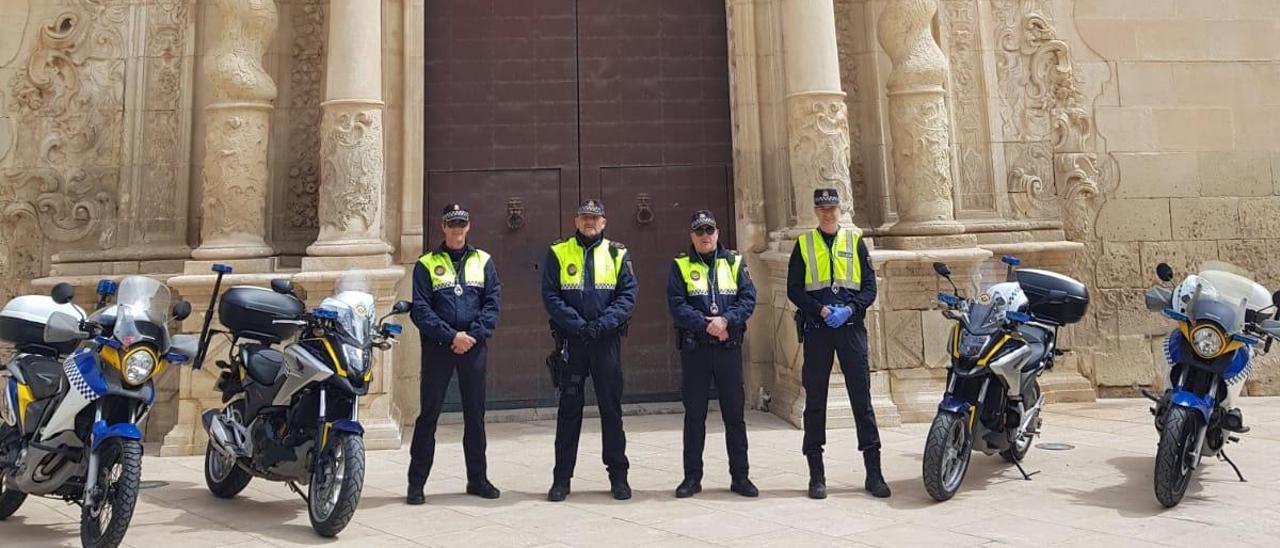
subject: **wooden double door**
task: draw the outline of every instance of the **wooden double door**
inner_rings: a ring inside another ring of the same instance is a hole
[[[493,253],[503,286],[503,312],[489,351],[488,394],[491,408],[550,404],[554,395],[543,362],[552,345],[540,296],[541,265],[550,242],[573,233],[573,213],[581,199],[600,197],[607,209],[607,236],[628,246],[640,284],[638,304],[623,351],[627,401],[678,400],[680,369],[664,293],[672,256],[688,248],[688,218],[697,209],[711,209],[723,223],[722,241],[732,242],[732,160],[725,0],[430,0],[426,3],[425,208],[426,246],[441,242],[439,212],[446,203],[461,202],[473,213],[472,243]]]

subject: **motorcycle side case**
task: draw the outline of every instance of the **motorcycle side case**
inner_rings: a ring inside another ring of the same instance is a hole
[[[1037,319],[1056,325],[1068,325],[1080,321],[1086,314],[1089,302],[1088,290],[1084,284],[1070,277],[1051,271],[1031,269],[1016,270],[1017,281],[1026,295],[1030,306],[1028,312]],[[1048,299],[1049,293],[1055,290],[1063,291],[1065,297],[1055,302]]]

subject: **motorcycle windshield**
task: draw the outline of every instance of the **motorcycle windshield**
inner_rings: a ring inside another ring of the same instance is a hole
[[[1264,287],[1254,281],[1248,271],[1229,263],[1207,262],[1199,274],[1199,284],[1192,295],[1191,301],[1187,305],[1187,316],[1195,322],[1212,321],[1221,326],[1226,332],[1234,334],[1243,331],[1247,310],[1257,311],[1271,305],[1271,295]]]
[[[132,276],[124,279],[121,283],[117,294],[116,317],[113,335],[126,347],[141,343],[149,343],[154,345],[161,354],[168,351],[169,339],[168,325],[169,321],[171,296],[168,288],[163,284],[153,279],[139,276]]]
[[[349,271],[341,276],[336,282],[334,296],[326,298],[321,304],[321,308],[327,308],[337,313],[338,317],[336,323],[342,334],[354,344],[365,346],[371,341],[375,311],[374,308],[375,300],[372,294],[372,285],[367,275],[360,271]]]

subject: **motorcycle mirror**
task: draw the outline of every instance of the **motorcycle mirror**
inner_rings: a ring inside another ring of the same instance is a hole
[[[951,272],[949,268],[945,263],[941,262],[933,262],[933,268],[936,274],[941,277],[948,278],[951,276]]]
[[[292,295],[294,292],[294,285],[290,280],[281,278],[282,279],[273,279],[270,284],[273,291],[279,294],[286,295]]]
[[[412,306],[411,302],[402,300],[396,303],[391,310],[391,314],[396,315],[403,314],[409,312]]]
[[[1280,309],[1280,290],[1273,293],[1272,298],[1273,305]]]
[[[54,312],[49,317],[44,329],[43,338],[45,343],[63,343],[88,338],[88,334],[82,330],[80,320],[70,315],[60,312]]]
[[[55,302],[60,305],[64,305],[72,302],[74,298],[74,287],[70,284],[66,282],[62,282],[55,285],[49,294]]]
[[[184,300],[181,300],[173,305],[172,314],[173,320],[181,322],[191,315],[192,309],[190,303]]]
[[[1173,280],[1174,272],[1171,266],[1162,262],[1156,268],[1157,277],[1164,282],[1169,282]]]

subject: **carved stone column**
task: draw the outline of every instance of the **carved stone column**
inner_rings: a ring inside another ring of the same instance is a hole
[[[263,56],[277,28],[278,16],[274,0],[214,0],[213,4],[221,17],[221,32],[210,33],[214,41],[209,51],[206,72],[214,99],[206,109],[208,121],[202,204],[201,246],[192,252],[193,257],[202,261],[267,258],[274,252],[266,242],[266,208],[269,180],[267,162],[270,118],[277,92],[275,84],[262,66]]]
[[[384,194],[384,168],[382,78],[381,67],[381,9],[379,0],[331,0],[329,12],[329,38],[322,126],[322,162],[319,213],[320,232],[317,242],[307,249],[304,270],[324,269],[337,264],[332,258],[350,264],[349,258],[361,257],[373,260],[360,262],[372,266],[390,266],[390,246],[383,240]]]
[[[782,7],[782,29],[787,98],[790,175],[796,216],[796,228],[809,228],[817,225],[812,206],[812,193],[815,188],[831,187],[839,189],[844,197],[852,196],[849,171],[850,143],[847,110],[841,85],[833,2],[829,0],[788,0]],[[845,199],[842,206],[844,222],[850,222],[852,215],[852,200]]]
[[[946,238],[964,232],[963,226],[955,221],[951,169],[949,113],[945,100],[945,84],[948,68],[947,59],[932,35],[932,22],[938,10],[938,0],[890,0],[879,18],[877,25],[878,41],[894,65],[887,82],[895,178],[894,191],[899,221],[890,231],[896,236],[944,236],[920,239],[893,237],[884,242],[892,247],[949,247],[974,244],[974,238]]]

